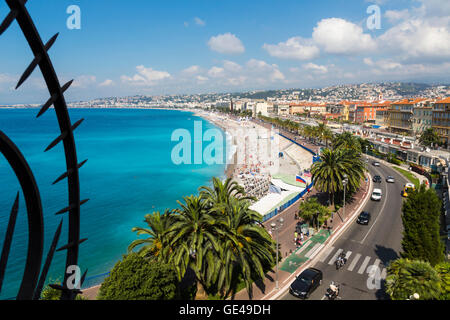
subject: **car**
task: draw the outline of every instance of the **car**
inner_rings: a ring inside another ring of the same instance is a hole
[[[319,287],[322,282],[323,277],[323,273],[319,269],[313,268],[308,268],[302,272],[299,276],[297,276],[293,283],[290,285],[289,292],[293,295],[302,299],[307,299],[311,294],[315,290]]]
[[[363,225],[368,225],[370,221],[371,217],[370,213],[366,211],[364,211],[358,216],[357,221],[357,223]]]
[[[375,161],[371,164],[374,166],[379,167],[380,165],[381,164],[377,161]]]
[[[380,201],[382,197],[382,190],[377,188],[373,190],[372,194],[371,199],[375,201]]]
[[[382,181],[382,180],[381,176],[377,175],[373,177],[373,182],[377,183],[381,183]]]
[[[402,192],[402,196],[404,197],[408,197],[408,193],[413,192],[411,191],[415,191],[415,185],[411,183],[407,183],[404,187]]]
[[[395,178],[391,176],[389,176],[386,178],[386,182],[391,183],[395,183]]]

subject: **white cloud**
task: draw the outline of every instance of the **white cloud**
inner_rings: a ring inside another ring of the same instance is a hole
[[[113,86],[115,84],[113,80],[109,79],[106,80],[98,85],[101,87],[106,87]]]
[[[402,21],[410,18],[410,13],[409,9],[406,9],[402,10],[387,10],[385,14],[384,15],[388,20],[391,23],[397,23],[400,21]]]
[[[82,75],[75,78],[73,83],[72,86],[74,88],[85,88],[95,83],[96,83],[96,77],[91,75]]]
[[[302,66],[306,70],[311,71],[317,73],[321,73],[323,74],[328,72],[328,67],[327,67],[323,65],[319,65],[312,63],[308,63]]]
[[[234,72],[238,72],[242,70],[242,67],[238,64],[232,61],[225,60],[223,63],[224,69],[228,71]]]
[[[182,71],[183,74],[190,75],[194,75],[200,72],[201,70],[201,69],[198,65],[194,65],[192,66],[187,68]]]
[[[376,43],[369,34],[365,34],[360,26],[340,18],[330,18],[321,20],[314,29],[312,36],[313,40],[328,53],[348,55],[352,54],[372,51],[376,49]]]
[[[280,71],[278,66],[275,64],[271,65],[266,62],[261,60],[252,59],[248,61],[246,65],[249,72],[256,74],[260,76],[260,83],[262,79],[263,80],[261,77],[265,78],[273,82],[285,80],[285,78],[284,74]]]
[[[405,59],[413,58],[421,60],[432,59],[438,60],[450,58],[450,34],[448,24],[450,19],[446,19],[447,23],[446,25],[439,20],[430,21],[418,18],[404,21],[388,30],[382,35],[378,39],[381,45],[386,49],[390,49],[392,53],[400,54]]]
[[[319,55],[320,51],[318,47],[313,44],[311,40],[307,40],[300,37],[294,37],[289,39],[285,42],[281,42],[276,45],[266,44],[265,43],[263,47],[271,56],[280,58],[285,59],[306,60],[310,60],[315,58]]]
[[[225,71],[224,68],[214,66],[208,71],[208,75],[211,77],[215,78],[222,77],[225,75]]]
[[[218,35],[209,39],[208,45],[211,50],[224,54],[240,54],[245,52],[245,48],[240,39],[233,34],[229,33]]]
[[[206,25],[205,21],[204,21],[201,19],[197,17],[195,17],[194,20],[196,24],[196,25],[200,26],[204,26]]]
[[[164,71],[158,71],[151,68],[146,68],[142,65],[136,67],[138,73],[131,77],[123,75],[121,78],[122,81],[127,83],[145,86],[153,86],[158,82],[162,80],[170,78],[172,76],[168,72]]]

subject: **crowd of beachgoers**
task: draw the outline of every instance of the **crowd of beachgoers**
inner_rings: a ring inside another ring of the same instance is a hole
[[[291,176],[291,181],[295,181],[295,177],[312,166],[312,155],[299,146],[277,134],[277,131],[265,128],[254,121],[244,118],[233,118],[225,114],[202,111],[195,114],[219,126],[231,136],[231,141],[235,147],[234,161],[229,165],[228,172],[231,178],[243,186],[247,195],[254,197],[259,200],[254,206],[257,211],[264,215],[276,204],[293,193],[298,193],[302,190],[298,184],[293,185],[274,177],[283,176]],[[306,177],[307,183],[311,180]],[[274,189],[270,186],[278,187]],[[275,190],[275,194],[271,191]]]

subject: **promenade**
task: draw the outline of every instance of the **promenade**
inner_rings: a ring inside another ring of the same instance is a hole
[[[295,219],[295,214],[298,212],[300,203],[312,197],[317,197],[322,204],[329,198],[326,194],[320,193],[314,189],[280,214],[263,223],[264,227],[270,231],[272,223],[277,223],[277,219],[284,218],[284,225],[278,230],[278,241],[280,245],[281,259],[278,268],[278,290],[276,284],[277,277],[275,268],[270,272],[266,274],[264,281],[260,281],[253,284],[253,296],[249,297],[247,290],[243,289],[230,299],[235,300],[267,300],[274,299],[279,295],[281,288],[291,283],[299,272],[307,267],[310,261],[321,252],[329,242],[333,241],[340,235],[339,231],[347,226],[349,221],[354,218],[370,196],[371,184],[371,178],[369,174],[358,192],[347,203],[345,207],[345,214],[343,207],[337,212],[327,221],[326,225],[331,227],[330,230],[323,228],[309,238],[305,238],[301,247],[297,248],[294,242],[294,234],[298,220]],[[306,141],[295,135],[283,131],[282,134],[287,136],[315,152],[318,152],[319,147]],[[259,123],[267,128],[271,124]],[[273,237],[276,241],[276,232],[273,232]]]

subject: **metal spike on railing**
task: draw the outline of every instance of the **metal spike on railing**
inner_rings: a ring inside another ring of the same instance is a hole
[[[17,90],[27,79],[32,73],[40,62],[41,62],[42,56],[41,54],[37,54],[31,63],[22,75],[15,89]],[[59,34],[60,33],[56,33],[46,44],[44,48],[46,52],[47,51],[48,51],[54,43]]]
[[[0,262],[0,292],[1,292],[3,280],[7,264],[10,248],[13,236],[18,211],[19,201],[19,192],[18,192],[14,203],[11,211],[4,243],[1,255]]]
[[[74,169],[70,169],[55,180],[52,184],[53,185],[54,185],[59,182],[66,178],[71,174],[72,174],[73,170]],[[78,169],[79,169],[89,160],[85,160],[79,164],[78,165]]]
[[[44,113],[54,104],[58,97],[58,94],[53,94],[49,99],[41,108],[41,109],[36,117],[37,118],[38,118]],[[70,86],[73,82],[73,80],[71,80],[61,87],[62,94],[63,93],[70,87]]]
[[[49,145],[45,150],[44,152],[46,152],[52,149],[53,148],[67,136],[68,132],[64,132],[59,136],[51,143]],[[73,125],[71,129],[73,132],[84,120],[84,118],[79,120],[74,124]]]
[[[74,208],[77,207],[77,204],[72,204],[74,205],[71,205],[57,212],[55,215],[58,215],[68,212]],[[85,199],[85,200],[80,201],[80,206],[84,204],[89,201],[89,199]]]
[[[82,276],[80,280],[80,289],[81,289],[84,282],[85,281],[88,270],[87,268],[86,270]]]
[[[4,20],[0,26],[0,36],[5,32],[14,20],[17,17],[18,13],[15,9],[14,11],[10,11],[10,12]]]
[[[58,241],[60,236],[63,223],[62,219],[56,231],[50,248],[43,268],[41,274],[38,284],[35,290],[33,299],[35,300],[39,300],[41,295],[42,290],[49,270]]]
[[[80,240],[79,241],[70,243],[56,250],[57,252],[61,251],[66,250],[73,247],[78,245],[86,241],[87,240],[89,239],[85,238]]]

